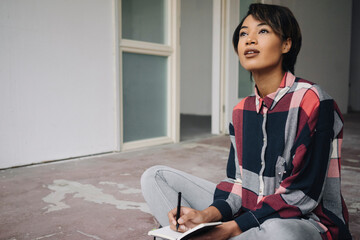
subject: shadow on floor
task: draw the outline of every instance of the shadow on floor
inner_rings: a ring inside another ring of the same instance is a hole
[[[195,139],[199,138],[210,137],[211,135],[211,116],[190,115],[186,114],[181,114],[180,117],[180,141],[186,141]]]

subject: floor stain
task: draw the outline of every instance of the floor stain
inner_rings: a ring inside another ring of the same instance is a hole
[[[148,207],[145,202],[137,202],[120,200],[116,199],[113,195],[103,193],[102,189],[101,189],[89,184],[83,184],[78,182],[60,179],[58,180],[54,180],[53,184],[47,186],[52,192],[41,200],[45,202],[49,204],[49,205],[45,207],[46,213],[66,209],[71,207],[64,202],[64,199],[67,194],[73,195],[74,198],[81,198],[85,201],[91,202],[99,204],[107,204],[114,205],[117,209],[124,210],[139,210],[146,213],[150,213]],[[118,184],[118,187],[123,189],[123,193],[124,192],[128,194],[136,192],[133,188],[128,188],[122,184]]]
[[[118,187],[120,190],[119,191],[124,194],[132,194],[141,193],[141,189],[133,188],[128,187],[123,184],[121,184],[113,182],[101,182],[98,184],[105,185],[115,186]]]

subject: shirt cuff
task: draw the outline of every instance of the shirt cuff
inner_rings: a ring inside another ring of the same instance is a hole
[[[248,211],[239,216],[240,217],[235,218],[235,220],[242,232],[244,232],[254,227],[260,227],[260,224],[258,220],[255,216],[251,211]]]
[[[216,200],[210,205],[213,206],[219,210],[222,216],[222,220],[223,222],[228,221],[233,219],[233,217],[232,210],[228,203],[224,200]]]

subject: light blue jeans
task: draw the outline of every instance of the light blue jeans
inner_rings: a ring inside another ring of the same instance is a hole
[[[141,186],[143,195],[153,215],[162,226],[170,225],[167,215],[170,210],[176,207],[178,192],[182,192],[182,206],[190,207],[198,210],[202,210],[208,207],[212,202],[216,185],[213,183],[178,170],[164,166],[155,166],[146,170],[141,177]],[[308,220],[302,219],[270,219],[261,224],[260,228],[256,227],[252,228],[238,236],[230,239],[232,240],[243,240],[247,239],[262,240],[321,240],[320,230]]]

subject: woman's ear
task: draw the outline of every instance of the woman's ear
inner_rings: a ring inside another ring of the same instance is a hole
[[[283,41],[282,48],[282,53],[284,54],[289,52],[291,48],[292,44],[292,42],[291,38],[287,38],[287,39]]]

